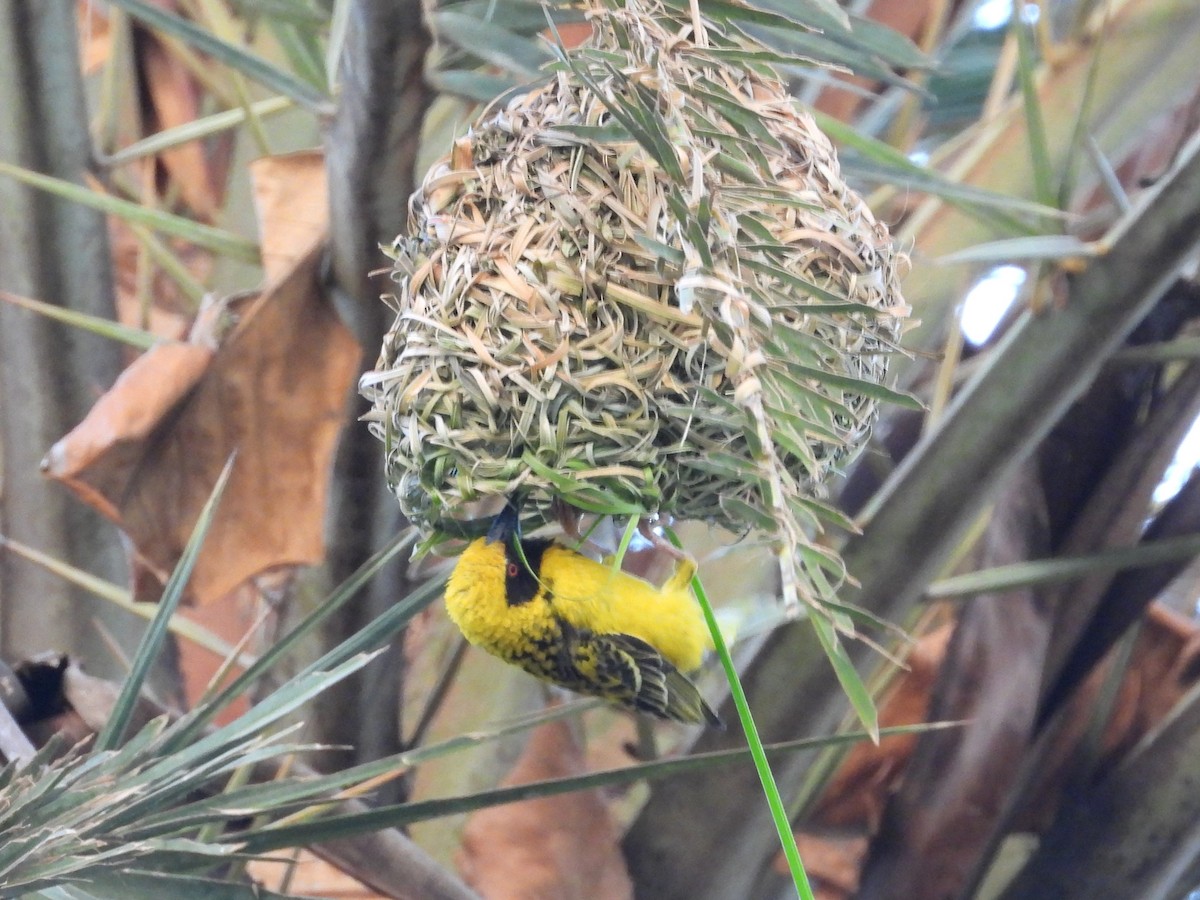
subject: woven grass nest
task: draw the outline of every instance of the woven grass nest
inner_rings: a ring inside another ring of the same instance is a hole
[[[408,518],[429,532],[479,498],[523,492],[527,517],[544,519],[553,496],[585,510],[613,513],[668,513],[680,518],[711,520],[739,531],[759,527],[792,545],[812,523],[822,482],[867,436],[905,308],[897,282],[904,259],[862,200],[844,184],[832,146],[769,68],[737,61],[729,48],[746,50],[747,38],[728,29],[699,35],[686,1],[632,0],[591,9],[592,44],[563,55],[545,81],[491,108],[429,173],[411,202],[410,230],[393,243],[396,320],[362,389],[373,402],[372,427],[387,444],[387,475]]]

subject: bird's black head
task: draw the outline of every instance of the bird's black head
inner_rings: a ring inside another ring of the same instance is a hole
[[[521,540],[520,534],[518,506],[511,500],[492,522],[487,537],[487,544],[502,542],[504,549],[505,579],[505,596],[509,607],[528,603],[542,588],[547,588],[541,570],[542,556],[550,542],[545,540]]]
[[[511,541],[505,546],[505,559],[506,573],[505,595],[508,606],[514,606],[526,603],[538,594],[539,590],[545,590],[548,599],[552,598],[551,586],[547,581],[542,565],[543,554],[551,541],[532,539],[531,540]]]

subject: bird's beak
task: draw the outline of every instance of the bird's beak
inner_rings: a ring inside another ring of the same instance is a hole
[[[517,532],[519,524],[519,513],[516,505],[509,501],[501,512],[496,516],[491,525],[487,537],[488,544],[498,541],[507,544],[512,535]]]

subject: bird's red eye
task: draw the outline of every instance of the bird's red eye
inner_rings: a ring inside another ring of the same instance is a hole
[[[516,578],[519,572],[518,565],[514,562],[508,562],[507,573],[509,578]]]

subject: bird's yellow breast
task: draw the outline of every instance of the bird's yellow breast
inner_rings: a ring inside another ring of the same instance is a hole
[[[529,661],[530,657],[545,655],[559,630],[558,620],[600,634],[628,634],[650,644],[682,672],[699,668],[705,649],[712,645],[699,608],[686,585],[686,578],[674,577],[661,589],[644,581],[596,562],[557,544],[548,545],[540,557],[537,592],[525,602],[510,604],[506,596],[506,569],[508,562],[502,542],[477,539],[463,553],[448,582],[446,593],[447,610],[468,640],[510,661]]]

